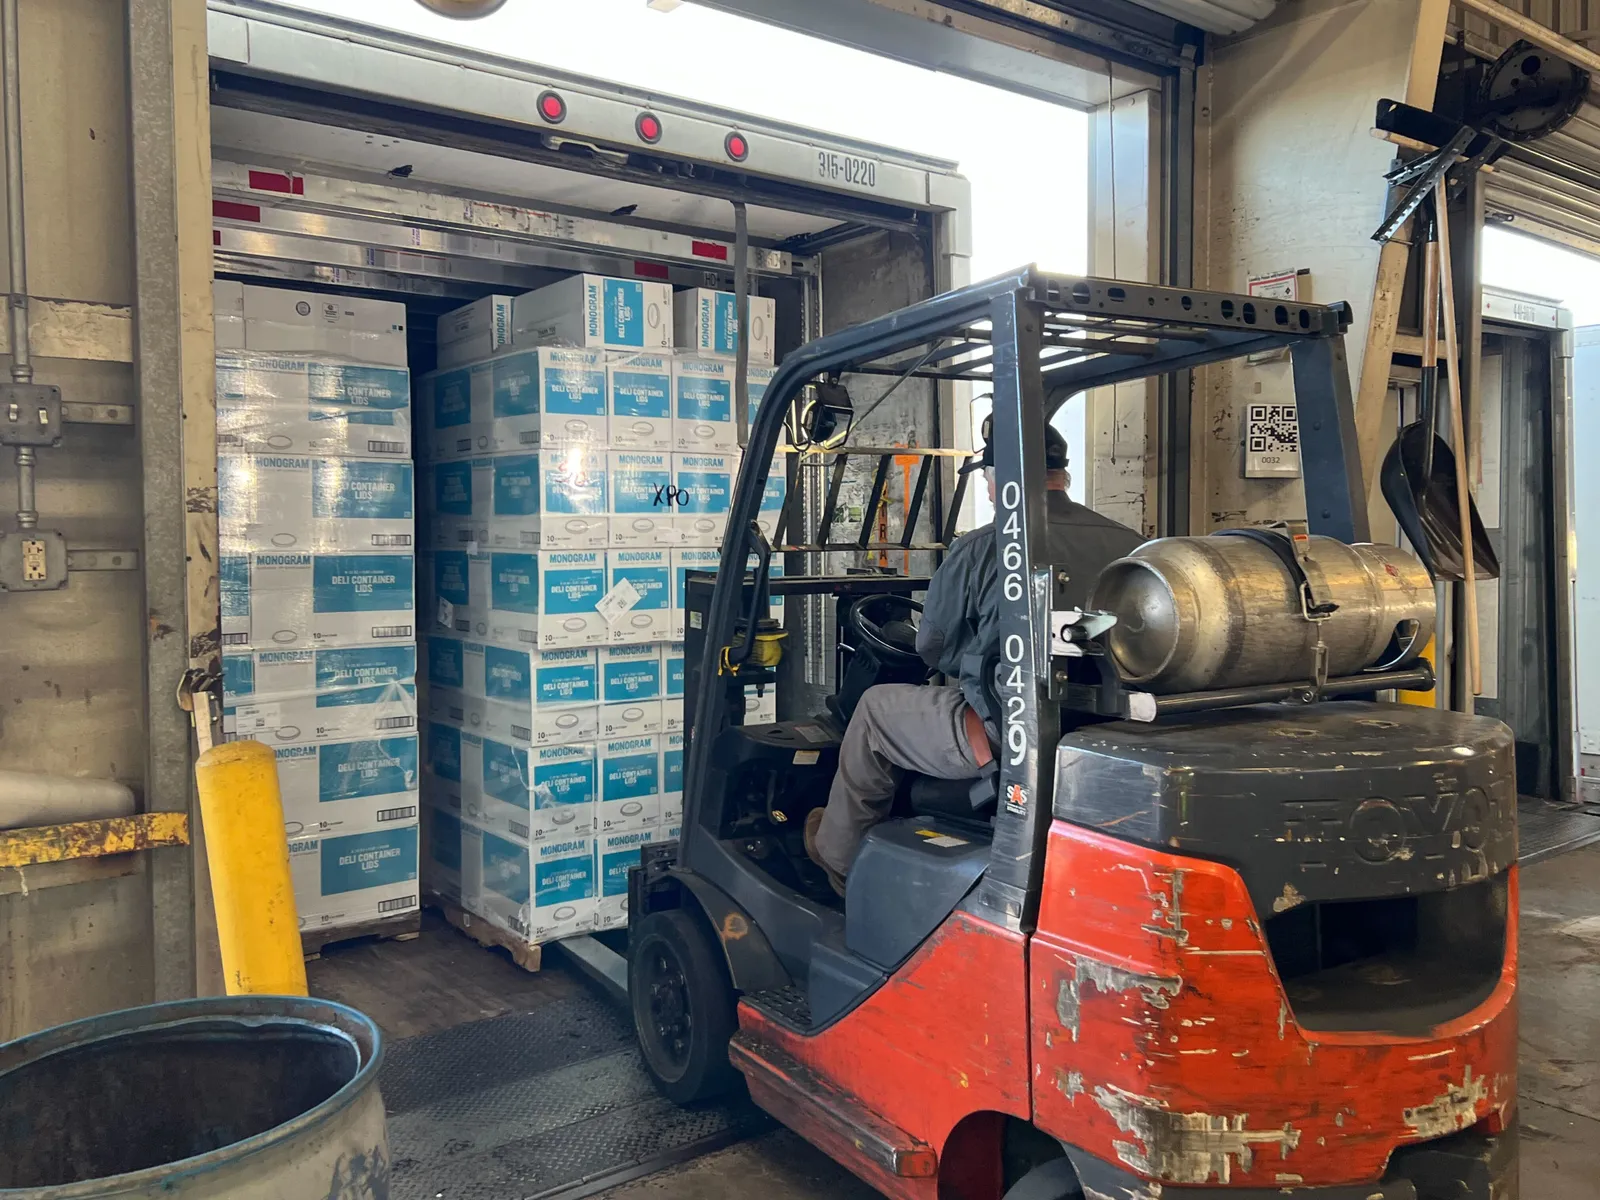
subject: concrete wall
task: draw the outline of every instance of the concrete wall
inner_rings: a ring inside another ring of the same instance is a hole
[[[1372,134],[1376,102],[1385,96],[1430,105],[1443,37],[1445,5],[1437,0],[1289,0],[1268,20],[1246,34],[1215,46],[1199,80],[1196,170],[1195,286],[1243,293],[1250,277],[1290,269],[1309,269],[1309,296],[1315,302],[1348,301],[1355,317],[1346,340],[1354,388],[1361,378],[1375,296],[1383,307],[1398,289],[1380,275],[1380,247],[1369,238],[1385,211],[1385,180],[1396,147]],[[1194,453],[1191,507],[1194,532],[1305,515],[1301,481],[1243,479],[1243,413],[1250,402],[1284,403],[1294,396],[1288,364],[1235,361],[1197,373],[1192,434]],[[1382,501],[1373,506],[1374,536],[1390,526],[1377,523]],[[1389,343],[1381,339],[1377,354],[1387,358]],[[1376,403],[1382,405],[1385,391],[1380,380]]]

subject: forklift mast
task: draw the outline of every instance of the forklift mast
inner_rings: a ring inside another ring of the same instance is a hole
[[[934,298],[812,342],[785,358],[754,420],[733,496],[714,592],[689,643],[701,646],[697,673],[691,665],[692,727],[684,785],[686,830],[697,823],[718,734],[736,722],[729,688],[695,686],[718,676],[723,649],[735,645],[748,609],[747,562],[771,554],[755,525],[768,472],[794,401],[814,381],[829,386],[854,371],[970,382],[992,388],[1000,589],[1001,706],[999,802],[989,863],[974,898],[975,910],[1009,929],[1030,929],[1037,910],[1046,836],[1051,822],[1054,757],[1068,677],[1052,670],[1052,596],[1062,564],[1051,564],[1046,553],[1044,431],[1057,408],[1079,392],[1261,352],[1288,349],[1292,359],[1310,532],[1357,543],[1369,536],[1343,337],[1351,318],[1348,306],[1272,301],[1237,295],[1055,275],[1028,268]],[[684,837],[681,865],[727,888],[739,864],[712,838]]]

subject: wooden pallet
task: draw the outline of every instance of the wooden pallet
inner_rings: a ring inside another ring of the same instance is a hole
[[[529,972],[538,972],[541,968],[541,946],[527,942],[512,933],[499,928],[486,920],[465,911],[455,904],[436,895],[425,894],[422,903],[439,911],[448,923],[485,948],[504,948],[518,966]]]
[[[401,941],[409,941],[420,937],[420,907],[406,913],[345,927],[303,931],[301,936],[303,952],[307,961],[314,961],[320,958],[324,949],[336,948],[345,943],[371,938]]]

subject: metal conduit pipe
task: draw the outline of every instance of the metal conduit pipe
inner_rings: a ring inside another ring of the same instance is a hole
[[[9,286],[10,341],[12,356],[11,376],[14,384],[32,384],[34,376],[30,352],[22,150],[20,68],[17,0],[0,0],[0,88],[3,92]],[[31,446],[16,447],[18,505],[17,524],[21,530],[37,526],[34,471],[35,453]]]

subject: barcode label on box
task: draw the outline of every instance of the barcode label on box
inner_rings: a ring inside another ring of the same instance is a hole
[[[225,433],[219,433],[216,438],[218,446],[234,446],[243,444],[243,438],[237,434]]]
[[[380,718],[375,721],[375,728],[381,730],[408,729],[413,727],[414,721],[410,715],[404,715],[386,718]]]
[[[375,547],[407,547],[412,545],[412,536],[408,534],[373,534],[372,543]]]
[[[513,737],[525,741],[532,741],[531,728],[513,724],[511,730]]]
[[[378,902],[378,910],[381,914],[417,907],[418,897],[409,895]]]
[[[520,641],[526,642],[532,644],[537,644],[538,638],[536,633],[528,630],[518,630],[518,637]]]
[[[519,443],[525,445],[530,445],[539,443],[540,439],[540,434],[536,431],[523,431],[519,433]]]
[[[540,539],[538,535],[528,530],[522,530],[520,533],[520,544],[524,546],[529,546],[536,547],[540,545]]]
[[[405,448],[404,443],[393,441],[368,440],[368,453],[385,454],[401,454]]]
[[[378,822],[413,819],[419,814],[416,806],[404,806],[394,808],[378,810],[376,816]]]
[[[410,638],[413,634],[413,626],[408,625],[377,626],[372,628],[371,635],[374,639],[397,638]]]
[[[224,634],[222,640],[224,645],[243,645],[248,643],[248,634],[244,633]]]
[[[508,821],[508,826],[511,832],[516,836],[526,839],[529,833],[529,828],[525,825],[515,821]]]
[[[450,720],[459,721],[464,720],[464,711],[461,707],[453,706],[449,706],[448,711]]]

